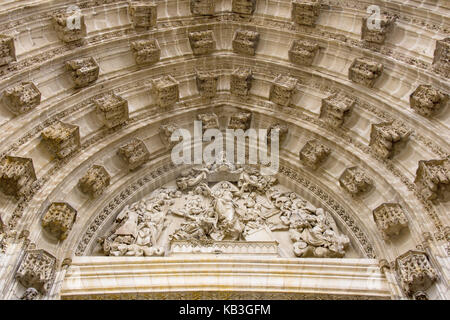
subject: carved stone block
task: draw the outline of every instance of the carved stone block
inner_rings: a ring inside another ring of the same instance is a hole
[[[449,96],[430,85],[419,85],[415,91],[410,95],[410,107],[422,116],[429,117],[437,112],[447,104]]]
[[[259,40],[259,33],[254,31],[246,30],[237,30],[234,35],[232,42],[232,47],[234,52],[244,54],[251,55],[255,55],[256,48],[258,44]]]
[[[321,5],[320,0],[293,0],[292,3],[292,20],[296,23],[301,25],[314,26],[317,19],[320,14],[320,7]]]
[[[128,104],[127,100],[123,99],[122,97],[118,96],[113,93],[109,93],[100,98],[95,100],[94,102],[96,106],[97,113],[106,127],[111,128],[115,127],[124,123],[129,120],[129,115]]]
[[[300,151],[299,156],[300,161],[305,165],[315,170],[327,159],[331,152],[331,149],[321,144],[316,140],[313,139],[308,141],[303,147]]]
[[[287,136],[289,130],[287,126],[283,124],[275,123],[268,128],[267,133],[267,138],[268,142],[271,142],[271,138],[273,130],[278,132],[280,146],[283,143]]]
[[[424,291],[431,287],[437,279],[437,274],[431,265],[425,253],[414,250],[410,250],[396,258],[395,263],[395,267],[402,287],[406,294],[410,296],[419,291]]]
[[[85,175],[79,180],[78,185],[80,189],[83,193],[87,194],[93,198],[99,197],[110,184],[110,175],[103,166],[98,165],[94,165],[89,168]]]
[[[43,140],[46,144],[50,152],[60,159],[62,159],[68,156],[77,151],[81,148],[79,128],[78,126],[65,123],[58,121],[56,123],[47,128],[43,130],[41,135]]]
[[[41,93],[35,85],[31,82],[22,82],[22,83],[10,88],[6,89],[3,94],[3,101],[8,110],[14,114],[19,115],[27,112],[33,109],[39,105],[41,101]]]
[[[190,9],[192,14],[195,15],[214,15],[215,7],[215,1],[213,0],[190,0]]]
[[[359,168],[355,166],[355,167],[346,168],[340,177],[339,180],[340,185],[348,192],[354,196],[362,194],[368,191],[373,185],[373,181]]]
[[[160,137],[162,142],[166,147],[167,149],[171,149],[179,142],[177,141],[171,141],[172,134],[177,130],[180,128],[175,124],[165,124],[160,126],[160,131],[159,129]]]
[[[80,13],[74,12],[61,12],[53,15],[52,19],[53,21],[53,25],[59,39],[67,43],[77,41],[82,39],[87,35],[84,15]]]
[[[275,79],[272,85],[269,99],[273,102],[280,105],[284,106],[288,106],[297,84],[297,79],[289,76],[282,75],[278,75]]]
[[[296,64],[310,66],[312,63],[319,49],[319,45],[317,43],[307,40],[293,40],[293,41],[289,50],[289,57],[290,61]]]
[[[245,14],[249,15],[253,14],[254,11],[256,6],[256,0],[232,0],[232,12],[239,14]]]
[[[379,20],[380,24],[380,28],[376,28],[374,24],[370,29],[368,26],[368,18],[362,18],[362,25],[361,36],[362,40],[367,42],[380,44],[384,44],[387,34],[391,31],[393,24],[393,19],[389,17],[385,16],[381,16]]]
[[[0,34],[0,66],[3,66],[8,64],[16,60],[15,47],[13,38],[2,34]]]
[[[48,208],[45,213],[42,219],[42,227],[55,237],[60,240],[66,239],[75,222],[77,214],[77,211],[67,203],[63,202],[53,202]]]
[[[208,129],[219,129],[219,121],[218,116],[214,113],[206,113],[202,114],[198,114],[196,119],[202,122],[202,127],[203,131],[206,131]]]
[[[198,71],[196,73],[196,81],[198,90],[202,97],[208,98],[212,98],[216,96],[217,89],[218,75],[212,72],[208,72]]]
[[[252,116],[253,115],[249,112],[237,112],[233,114],[232,114],[229,120],[228,127],[229,129],[233,129],[236,130],[241,129],[245,131],[250,128]]]
[[[157,18],[157,4],[149,1],[130,1],[129,6],[129,11],[131,19],[135,28],[151,28],[156,26]]]
[[[172,76],[168,75],[152,81],[152,92],[156,99],[156,103],[161,107],[168,107],[174,105],[179,99],[179,83]]]
[[[89,58],[84,58],[72,60],[67,62],[66,65],[67,70],[69,71],[74,82],[76,88],[80,88],[85,87],[93,83],[98,79],[99,73],[99,66],[93,57],[87,57]]]
[[[27,300],[29,301],[37,299],[39,293],[35,288],[31,287],[32,288],[28,288],[21,297],[20,300]]]
[[[375,82],[381,75],[384,69],[383,64],[377,62],[366,58],[356,58],[352,64],[349,69],[349,79],[354,82],[365,86],[370,88],[374,86]]]
[[[57,261],[55,257],[46,251],[41,249],[35,249],[31,250],[27,250],[16,273],[16,278],[25,288],[34,288],[43,294],[46,294],[52,284],[57,266]]]
[[[206,30],[204,31],[200,31],[188,32],[188,36],[191,48],[194,54],[195,55],[199,55],[206,54],[210,53],[214,51],[216,46],[216,43],[214,39],[212,30]]]
[[[141,166],[145,163],[150,159],[150,154],[144,142],[139,139],[135,138],[125,144],[121,146],[118,151],[119,156],[120,156],[128,163],[128,167],[130,171],[134,170]]]
[[[131,47],[135,60],[137,64],[154,64],[160,60],[161,50],[158,41],[155,39],[151,39],[149,40],[140,40],[131,42]]]
[[[404,212],[403,208],[397,203],[384,203],[373,210],[373,217],[376,224],[384,239],[387,240],[393,235],[398,235],[402,229],[408,227],[408,221]]]
[[[355,102],[355,100],[347,96],[338,94],[334,94],[324,99],[322,99],[322,103],[319,117],[323,119],[326,123],[333,127],[339,127],[343,125],[347,117],[349,117],[353,109]]]
[[[252,70],[248,68],[238,68],[233,71],[231,75],[230,91],[233,95],[242,96],[240,97],[247,96],[251,88],[251,82],[253,77],[252,72]]]
[[[392,158],[399,150],[405,143],[408,139],[411,133],[411,131],[404,127],[399,125],[394,122],[383,122],[385,123],[372,124],[371,129],[371,133],[370,140],[369,144],[374,152],[383,158]]]
[[[440,74],[441,72],[445,77],[449,77],[450,73],[450,37],[441,40],[437,40],[436,45],[436,47],[434,53],[434,59],[433,63],[435,70],[438,70]]]
[[[36,176],[34,168],[32,158],[26,158],[7,156],[0,164],[0,189],[4,194],[13,196],[17,197],[25,193],[31,187],[32,183],[36,180]]]
[[[440,199],[445,200],[450,192],[450,159],[442,159],[440,160],[431,160],[427,161],[421,160],[419,163],[418,168],[416,172],[415,184],[418,186],[421,193],[427,200],[431,200]]]

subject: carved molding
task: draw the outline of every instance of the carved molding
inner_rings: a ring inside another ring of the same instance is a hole
[[[237,53],[251,55],[255,55],[256,50],[259,40],[260,36],[258,32],[248,30],[238,29],[235,33],[232,42],[232,47],[234,52]]]
[[[198,90],[201,96],[207,98],[212,98],[216,96],[218,79],[219,77],[217,73],[213,72],[204,71],[200,71],[196,70],[196,82]]]
[[[342,94],[333,94],[322,100],[319,118],[323,119],[326,123],[332,127],[341,127],[344,123],[346,119],[350,116],[353,110],[355,103],[354,99]]]
[[[212,53],[216,47],[216,42],[214,39],[212,30],[205,30],[203,31],[193,31],[188,33],[189,42],[194,55],[200,55]]]
[[[236,130],[241,129],[245,131],[250,128],[252,117],[252,113],[248,112],[237,112],[233,114],[230,117],[228,124],[228,128]]]
[[[427,200],[447,200],[450,190],[450,159],[440,159],[438,160],[431,160],[427,161],[423,160],[419,161],[418,168],[416,172],[416,177],[414,182],[418,187],[423,197]]]
[[[85,20],[85,16],[77,12],[63,11],[56,13],[52,16],[53,26],[57,34],[58,38],[64,42],[69,43],[82,40],[87,34]],[[73,23],[73,18],[74,20],[76,16],[78,19],[79,23]]]
[[[291,62],[299,65],[303,65],[308,66],[312,65],[314,59],[316,55],[319,50],[319,45],[312,41],[304,39],[300,40],[293,40],[289,50],[289,58]]]
[[[241,97],[244,97],[248,95],[251,88],[252,79],[253,77],[251,68],[238,68],[233,71],[231,75],[230,92],[234,95]]]
[[[254,11],[256,6],[256,0],[232,0],[232,12],[239,14],[251,15]]]
[[[70,72],[72,79],[75,84],[75,88],[82,88],[90,85],[97,81],[99,74],[100,69],[98,64],[93,57],[77,59],[66,62],[66,69]]]
[[[16,61],[16,55],[15,51],[14,38],[11,37],[3,34],[0,34],[0,66],[3,66],[8,64],[14,61]]]
[[[135,28],[143,28],[148,29],[156,26],[157,18],[157,4],[153,2],[149,1],[129,1],[129,13],[132,21]]]
[[[192,14],[195,15],[214,15],[215,7],[215,0],[190,0],[190,9]]]
[[[121,97],[112,92],[110,93],[104,94],[101,98],[95,99],[96,110],[98,115],[103,123],[106,127],[111,128],[121,125],[129,120],[129,110],[127,101]]]
[[[300,25],[315,26],[316,21],[320,14],[321,0],[292,0],[292,20],[296,23]]]
[[[170,75],[167,75],[155,80],[151,81],[152,85],[151,92],[156,98],[156,103],[162,108],[166,108],[172,106],[179,101],[179,82],[175,78]]]
[[[434,53],[434,57],[433,64],[435,72],[440,74],[447,78],[450,78],[450,36],[441,40],[436,40],[436,47]]]
[[[277,104],[284,106],[288,106],[290,103],[292,95],[294,94],[297,83],[297,79],[289,76],[282,75],[278,75],[274,80],[271,88],[269,100]]]

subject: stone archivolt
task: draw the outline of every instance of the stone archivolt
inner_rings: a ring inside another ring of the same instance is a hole
[[[440,73],[447,78],[450,77],[450,36],[441,40],[436,40],[436,47],[434,53],[434,59],[433,63],[435,71]]]
[[[321,0],[293,0],[292,3],[292,20],[296,23],[301,25],[314,26],[318,17],[320,13]]]
[[[56,123],[49,127],[43,130],[41,134],[43,140],[46,144],[50,152],[58,158],[61,159],[65,158],[77,151],[81,148],[80,136],[79,127],[75,125],[64,123],[58,120]]]
[[[132,171],[140,167],[150,159],[150,154],[145,144],[141,139],[133,138],[127,143],[121,146],[118,151],[118,155],[127,162],[129,171]]]
[[[289,76],[279,75],[274,79],[271,89],[269,99],[273,102],[280,105],[284,106],[288,106],[290,102],[292,95],[293,95],[298,81],[294,78]]]
[[[439,160],[431,160],[427,161],[423,160],[419,161],[418,170],[417,168],[416,174],[415,183],[426,200],[447,200],[450,190],[450,159],[441,159]]]
[[[327,124],[333,127],[341,127],[344,123],[346,119],[350,116],[352,111],[355,104],[355,100],[354,99],[342,94],[333,94],[326,98],[327,99],[322,99],[322,102],[320,112],[320,118],[324,119]]]
[[[16,60],[16,58],[14,40],[12,37],[2,34],[0,34],[0,66],[3,66],[8,64]]]
[[[179,85],[178,81],[174,78],[169,75],[168,76],[164,76],[158,79],[151,81],[152,85],[151,92],[155,96],[157,105],[163,108],[169,107],[174,105],[175,103],[179,101]]]
[[[100,70],[99,66],[93,57],[87,57],[89,58],[84,58],[72,60],[67,62],[66,65],[67,70],[70,72],[71,76],[76,88],[82,88],[88,86],[98,80],[99,74],[99,70]]]
[[[362,194],[368,191],[373,185],[373,181],[366,174],[366,173],[359,168],[355,166],[345,169],[339,179],[339,182],[342,188],[343,188],[353,196],[357,196]]]
[[[253,14],[254,11],[256,6],[256,0],[232,0],[232,12],[240,14],[244,14],[249,15]]]
[[[352,64],[349,69],[349,79],[354,82],[367,87],[372,88],[377,80],[381,75],[384,69],[383,64],[379,63],[368,58],[362,57],[364,58],[356,58]]]
[[[212,53],[216,47],[216,43],[214,39],[212,30],[206,30],[204,31],[193,31],[188,33],[189,42],[194,55],[200,55]]]
[[[36,181],[36,176],[34,168],[32,158],[26,158],[7,156],[0,164],[0,189],[4,194],[13,196],[18,197],[29,191],[30,188],[34,181]]]
[[[190,9],[192,14],[195,15],[214,15],[215,7],[215,0],[190,0]]]
[[[372,124],[371,128],[371,133],[370,140],[369,144],[374,152],[378,155],[383,158],[392,158],[407,141],[411,133],[411,131],[395,122],[383,122],[385,123]]]
[[[448,95],[444,93],[430,85],[419,85],[416,89],[410,96],[410,107],[422,116],[429,117],[433,115],[446,105],[449,97]]]
[[[198,90],[202,97],[208,98],[212,98],[216,96],[217,88],[217,84],[219,76],[215,73],[214,72],[202,71],[198,71],[197,69],[196,74],[196,82]]]
[[[236,112],[230,116],[229,122],[228,124],[228,128],[236,130],[241,129],[245,131],[250,128],[252,116],[252,114],[248,112]]]
[[[53,202],[47,209],[43,216],[41,221],[42,227],[59,240],[63,240],[66,239],[75,222],[77,214],[77,211],[73,208],[67,203],[63,202]]]
[[[87,34],[86,27],[84,15],[74,12],[58,12],[53,15],[52,19],[54,28],[57,34],[59,39],[67,43],[69,43],[82,40]]]
[[[289,57],[290,61],[296,64],[309,66],[312,65],[314,59],[316,55],[319,50],[319,45],[313,41],[302,39],[304,40],[293,40],[291,46],[289,50]]]
[[[235,32],[232,42],[233,51],[237,53],[251,55],[255,55],[256,50],[259,40],[259,33],[255,31],[245,30],[240,29]]]
[[[302,163],[307,166],[315,170],[327,159],[331,152],[331,149],[321,144],[316,140],[313,139],[308,141],[302,148],[299,153],[299,158]]]
[[[130,1],[129,6],[129,13],[132,21],[135,28],[143,28],[148,29],[156,26],[157,18],[157,4],[150,1]]]
[[[118,96],[113,93],[103,95],[101,98],[95,100],[94,102],[96,106],[97,113],[106,127],[111,128],[118,126],[128,121],[129,117],[128,102],[124,99],[122,97]]]
[[[94,165],[89,168],[85,175],[79,180],[78,185],[80,189],[83,193],[87,194],[93,198],[99,197],[110,184],[110,175],[103,166],[98,165]]]
[[[402,229],[408,227],[408,221],[406,217],[405,213],[402,207],[397,203],[384,203],[373,210],[373,217],[376,224],[384,239],[387,240],[394,235],[398,235]]]
[[[3,96],[3,101],[5,105],[13,114],[18,115],[28,112],[36,107],[40,104],[41,100],[41,93],[34,83],[30,82],[23,82],[15,86],[9,88],[4,91]]]
[[[233,71],[231,75],[230,92],[234,95],[241,97],[244,97],[248,95],[251,88],[251,84],[253,76],[251,68],[238,68]]]
[[[134,57],[137,64],[154,64],[160,60],[161,50],[158,41],[155,39],[151,39],[149,40],[140,40],[131,42],[131,49]]]

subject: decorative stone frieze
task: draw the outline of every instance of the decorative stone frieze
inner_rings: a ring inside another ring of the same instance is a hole
[[[77,214],[77,211],[66,202],[53,202],[47,209],[43,216],[41,224],[43,228],[59,240],[63,240],[66,239],[75,222]]]
[[[359,168],[355,166],[345,169],[339,178],[339,182],[342,188],[343,188],[353,196],[361,195],[369,190],[373,185],[373,181],[366,174],[366,173]]]
[[[143,165],[145,163],[150,159],[150,154],[145,144],[141,139],[133,138],[127,143],[121,146],[118,151],[118,155],[127,162],[129,171],[132,171]]]
[[[39,295],[39,292],[34,288],[33,287],[26,289],[26,290],[21,297],[20,300],[36,300]]]
[[[26,251],[15,276],[18,281],[26,288],[33,288],[37,290],[42,294],[46,294],[50,288],[52,284],[57,266],[57,261],[55,257],[46,251],[41,249],[34,249]]]
[[[384,69],[383,64],[379,63],[368,58],[362,57],[364,58],[356,58],[352,64],[349,69],[349,79],[354,82],[367,87],[372,88],[377,80],[381,75]]]
[[[256,0],[232,0],[232,12],[239,14],[244,14],[249,15],[253,14],[254,11],[256,6]]]
[[[299,159],[304,165],[309,167],[315,170],[327,159],[331,152],[331,149],[321,144],[316,140],[308,140],[299,153]]]
[[[190,9],[192,14],[195,15],[214,15],[215,9],[215,1],[213,0],[190,0]]]
[[[435,88],[431,85],[419,85],[416,89],[410,96],[410,107],[422,116],[429,117],[433,115],[446,105],[448,101],[449,96],[446,94]]]
[[[450,73],[450,37],[448,37],[441,40],[437,40],[436,43],[436,47],[434,53],[434,58],[433,63],[435,70],[437,70],[444,75],[444,76],[449,77]]]
[[[284,142],[287,137],[289,129],[286,125],[278,123],[275,123],[268,128],[267,133],[267,139],[269,143],[271,140],[271,136],[273,131],[278,131],[278,133],[280,145]]]
[[[256,48],[258,44],[259,40],[259,33],[255,31],[243,30],[240,29],[235,32],[232,42],[232,47],[234,52],[237,53],[251,55],[255,55]]]
[[[162,107],[168,107],[173,105],[179,101],[179,84],[177,80],[171,76],[167,75],[155,80],[152,80],[152,90],[151,88],[152,93],[156,99],[156,104]]]
[[[307,40],[293,40],[291,46],[289,50],[289,58],[291,62],[299,65],[303,65],[310,66],[312,63],[319,49],[319,45],[313,41]]]
[[[129,6],[129,12],[134,28],[144,28],[148,29],[156,26],[157,18],[157,4],[151,1],[130,1]]]
[[[95,100],[96,110],[98,115],[106,127],[111,128],[115,127],[124,123],[129,120],[129,113],[128,104],[127,100],[123,99],[122,97],[118,96],[111,92],[102,96],[101,98]]]
[[[25,158],[9,156],[6,156],[0,164],[0,189],[4,194],[17,197],[23,194],[28,191],[31,186],[36,179],[36,176],[34,168],[32,158]]]
[[[288,106],[297,84],[297,79],[289,76],[279,75],[275,78],[271,88],[269,100],[277,104],[284,106]]]
[[[140,40],[131,42],[131,49],[134,57],[137,64],[154,64],[160,60],[161,50],[158,41],[155,39],[151,39],[149,40]]]
[[[408,221],[406,217],[405,213],[402,207],[397,203],[384,203],[373,210],[373,218],[376,224],[384,239],[387,240],[394,235],[398,235],[402,229],[408,227]]]
[[[214,39],[212,30],[205,30],[203,31],[194,31],[188,33],[189,42],[194,55],[199,55],[212,53],[216,47],[216,43]]]
[[[59,39],[67,43],[82,40],[86,36],[87,32],[86,33],[85,17],[79,12],[64,12],[66,11],[57,13],[52,16],[53,26],[56,32]]]
[[[92,165],[88,170],[84,176],[79,180],[78,185],[80,189],[83,193],[88,194],[91,198],[95,198],[103,194],[104,190],[110,185],[110,176],[106,169],[102,166],[98,165]]]
[[[450,159],[442,159],[438,160],[431,160],[427,161],[423,160],[419,161],[418,170],[417,168],[415,182],[424,198],[428,200],[433,200],[438,199],[443,200],[447,199],[450,189]]]
[[[198,114],[196,119],[202,122],[202,127],[203,131],[207,130],[208,129],[219,129],[219,121],[218,116],[214,113],[205,113],[201,114]]]
[[[395,21],[390,17],[382,15],[379,19],[372,19],[380,23],[380,27],[378,28],[373,24],[370,28],[369,25],[368,18],[366,17],[362,19],[361,35],[361,39],[369,43],[384,44],[387,35],[391,30]]]
[[[252,116],[253,115],[249,112],[236,112],[230,116],[229,122],[228,124],[228,128],[236,130],[241,129],[245,131],[250,128]]]
[[[76,88],[80,88],[88,86],[93,83],[98,79],[100,67],[99,66],[93,57],[87,57],[89,58],[84,58],[72,60],[67,62],[66,65],[67,70],[69,71],[74,82]]]
[[[41,93],[33,82],[23,82],[17,85],[6,89],[3,94],[3,100],[4,104],[8,109],[11,112],[16,115],[19,115],[27,112],[35,108],[40,104],[41,100]]]
[[[79,127],[75,125],[64,123],[58,120],[56,123],[47,128],[43,130],[41,135],[43,140],[46,144],[50,152],[54,155],[60,159],[62,159],[68,156],[77,151],[81,148]]]
[[[159,130],[160,136],[162,142],[166,147],[167,149],[171,149],[180,141],[171,141],[172,134],[177,130],[179,129],[178,125],[174,124],[164,124],[162,125],[161,125]]]
[[[214,72],[200,71],[196,71],[196,82],[198,90],[201,96],[205,98],[212,98],[216,96],[217,88],[217,84],[219,76],[215,73]]]
[[[234,95],[242,97],[244,97],[248,95],[251,88],[251,84],[253,76],[252,74],[252,70],[248,68],[245,68],[241,67],[243,68],[238,68],[233,71],[231,75],[230,92]]]
[[[296,23],[301,25],[314,26],[316,21],[320,14],[320,10],[321,2],[320,0],[293,0],[292,3],[292,20]]]
[[[355,104],[355,100],[354,99],[342,94],[333,94],[328,97],[322,100],[321,108],[319,117],[332,127],[341,127],[344,123],[346,119],[350,116],[352,111]]]
[[[398,123],[392,121],[390,122],[385,122],[371,125],[371,133],[369,145],[376,154],[383,158],[392,158],[404,145],[408,139],[411,133],[411,131],[405,127],[398,124]]]
[[[402,287],[406,294],[410,296],[419,291],[424,291],[431,287],[437,279],[437,273],[431,265],[425,253],[420,251],[410,250],[396,258],[395,263],[395,268],[399,278]]]
[[[0,34],[0,66],[3,66],[8,64],[16,60],[16,58],[14,40],[12,37],[2,34]]]

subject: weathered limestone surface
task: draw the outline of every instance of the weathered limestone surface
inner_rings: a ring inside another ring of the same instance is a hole
[[[322,100],[320,114],[320,118],[324,119],[326,123],[333,127],[339,127],[343,125],[346,119],[350,116],[356,101],[352,98],[342,94],[334,94]]]
[[[129,120],[129,115],[128,104],[127,100],[123,99],[122,97],[118,96],[113,93],[109,93],[100,98],[95,100],[95,102],[97,113],[106,127],[111,128],[121,125]]]
[[[430,200],[443,200],[447,199],[450,191],[450,159],[440,159],[438,160],[431,160],[427,161],[423,160],[420,161],[416,173],[415,183],[418,187],[425,199]]]
[[[188,32],[188,36],[191,48],[194,54],[195,55],[199,55],[212,53],[216,47],[216,43],[214,39],[212,30],[206,30],[204,31],[198,31]]]
[[[99,70],[100,72],[99,66],[93,57],[87,57],[89,58],[84,58],[72,60],[67,62],[66,65],[67,70],[69,71],[74,82],[76,88],[80,88],[88,86],[93,83],[98,79],[99,75]]]
[[[215,10],[215,0],[190,0],[190,9],[192,14],[195,15],[213,15]]]
[[[131,47],[135,60],[137,64],[154,64],[160,60],[161,50],[158,41],[155,39],[151,39],[149,40],[140,40],[131,42]]]
[[[314,59],[319,49],[319,45],[313,41],[307,40],[293,40],[291,46],[289,50],[289,57],[290,61],[296,64],[309,66],[312,65]]]
[[[26,158],[7,156],[0,164],[0,189],[4,194],[13,196],[17,197],[25,193],[30,188],[32,183],[37,179],[34,168],[32,158]]]
[[[371,133],[370,140],[369,144],[376,154],[383,158],[392,158],[404,145],[408,139],[411,133],[411,131],[403,126],[398,125],[396,122],[385,122],[377,124],[372,124],[371,129]]]
[[[40,104],[41,100],[41,93],[34,83],[30,82],[23,82],[15,86],[9,88],[4,91],[3,96],[3,101],[5,105],[13,114],[18,115],[28,112],[36,107]]]
[[[121,146],[118,151],[119,156],[120,156],[127,162],[129,171],[132,171],[140,167],[150,159],[150,154],[145,144],[141,139],[134,138],[127,143]]]
[[[16,56],[15,49],[14,40],[12,37],[2,34],[0,34],[0,66],[3,66],[8,64],[14,61],[16,61]]]
[[[373,217],[376,224],[384,239],[387,240],[394,235],[398,235],[402,229],[408,227],[408,221],[406,217],[405,213],[402,207],[397,203],[384,203],[373,210]]]
[[[129,6],[129,11],[131,19],[135,28],[144,28],[148,29],[156,26],[157,16],[157,4],[151,1],[130,1]]]
[[[296,23],[301,25],[314,26],[318,17],[320,13],[321,0],[293,0],[292,3],[292,20]]]
[[[240,14],[250,15],[254,12],[256,5],[256,0],[232,0],[232,12]]]
[[[233,51],[236,53],[251,55],[255,55],[256,50],[259,40],[259,33],[255,31],[245,30],[240,29],[235,32],[232,42]]]
[[[391,17],[385,16],[382,15],[379,20],[380,28],[378,28],[374,25],[370,28],[368,24],[368,17],[362,19],[361,36],[362,40],[367,41],[365,42],[380,44],[384,44],[386,38],[389,32],[391,32],[393,27],[394,21]]]
[[[301,162],[305,165],[315,170],[327,159],[331,152],[331,149],[321,144],[316,140],[313,139],[308,141],[299,152],[299,157]]]
[[[249,112],[236,112],[230,116],[228,127],[230,129],[238,130],[239,129],[245,130],[249,129],[251,124],[252,114]]]
[[[179,99],[179,83],[176,79],[169,75],[168,75],[152,81],[152,86],[151,93],[155,96],[157,105],[161,107],[169,107],[175,104]]]
[[[426,117],[430,117],[436,113],[444,107],[447,103],[449,98],[448,94],[446,94],[435,88],[431,85],[419,85],[416,89],[410,96],[410,107],[414,110],[421,115]]]
[[[104,190],[109,186],[110,182],[110,175],[103,166],[97,165],[92,165],[88,170],[84,176],[79,180],[78,185],[80,189],[83,193],[88,194],[91,198],[95,198],[103,194]]]
[[[384,69],[383,64],[379,63],[368,58],[356,58],[352,64],[349,69],[349,79],[354,82],[365,86],[370,88],[373,87],[376,81],[381,75]]]
[[[43,228],[59,240],[63,240],[66,239],[74,224],[77,216],[77,211],[66,202],[53,202],[47,209],[43,216],[41,223]]]
[[[252,70],[248,68],[237,68],[232,72],[231,77],[230,90],[232,94],[238,96],[243,97],[247,96],[251,88],[251,84],[253,76],[252,75]]]
[[[214,72],[200,71],[196,71],[196,81],[197,87],[201,96],[207,98],[212,98],[216,96],[217,88],[217,84],[219,76],[215,73]]]
[[[33,249],[26,251],[24,256],[16,273],[17,280],[26,288],[33,288],[44,294],[49,290],[53,281],[55,272],[57,267],[57,261],[55,257],[46,251],[41,249]]]
[[[202,113],[204,114],[199,114],[197,115],[197,119],[202,122],[202,127],[203,131],[207,130],[208,129],[218,129],[219,127],[219,121],[218,116],[214,113]]]
[[[359,168],[355,166],[345,169],[339,179],[339,182],[342,188],[343,188],[353,196],[361,195],[371,189],[373,185],[373,180],[368,177],[364,171]]]
[[[55,13],[52,18],[54,28],[60,40],[68,43],[81,40],[86,36],[87,30],[86,31],[85,17],[81,13],[75,12],[68,12],[64,11],[64,12]]]
[[[291,98],[294,93],[297,83],[297,79],[289,76],[282,75],[278,75],[274,80],[271,88],[270,95],[270,100],[275,103],[284,106],[288,106],[290,102]]]
[[[58,120],[56,123],[49,127],[43,130],[41,134],[43,140],[46,144],[50,152],[60,159],[64,158],[79,150],[81,147],[79,127],[75,125],[64,123]]]

